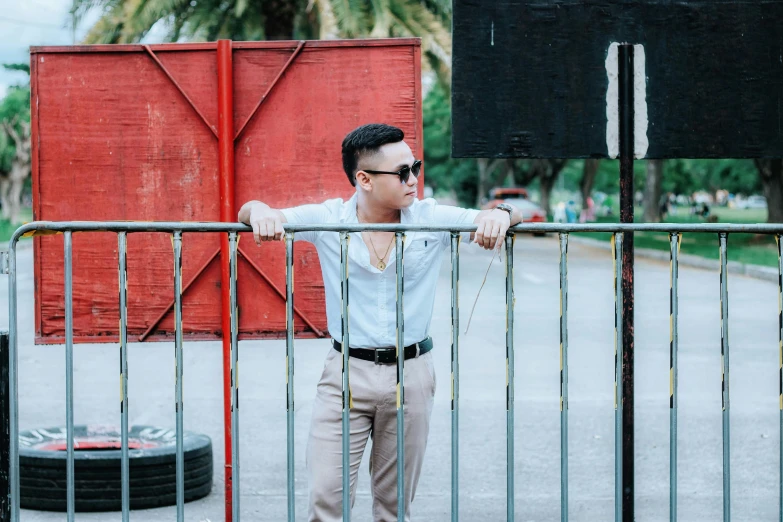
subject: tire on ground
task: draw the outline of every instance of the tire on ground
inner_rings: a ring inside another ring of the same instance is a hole
[[[76,511],[117,511],[121,509],[121,438],[117,427],[93,426],[74,426],[74,480]],[[54,511],[65,511],[67,507],[66,448],[66,429],[61,427],[22,431],[19,436],[20,478],[21,508]],[[176,431],[149,426],[135,426],[129,429],[129,487],[131,510],[176,505]],[[186,431],[183,435],[185,502],[202,498],[210,493],[213,479],[212,444],[209,436]]]

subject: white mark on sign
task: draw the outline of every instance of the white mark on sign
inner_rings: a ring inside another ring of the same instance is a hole
[[[647,130],[649,126],[646,99],[646,65],[644,46],[637,43],[634,47],[634,157],[640,159],[646,156],[649,144],[647,136]],[[619,92],[618,43],[614,42],[609,47],[605,63],[608,80],[606,99],[607,128],[606,133],[607,150],[609,158],[617,158],[619,154]]]
[[[634,151],[634,158],[641,159],[646,156],[649,144],[647,136],[648,122],[648,116],[646,98],[646,60],[644,48],[641,44],[634,45]]]
[[[606,96],[606,103],[607,107],[606,112],[607,117],[606,138],[608,153],[608,158],[617,158],[619,154],[619,99],[618,70],[618,44],[614,42],[610,44],[605,62],[605,66],[608,78],[608,84]]]
[[[491,46],[494,46],[494,20],[491,24]]]

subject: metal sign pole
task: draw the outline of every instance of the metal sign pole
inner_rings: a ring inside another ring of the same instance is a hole
[[[632,522],[634,517],[634,361],[634,251],[633,232],[625,232],[623,240],[622,261],[622,345],[622,424],[622,522]],[[618,46],[619,98],[620,212],[620,223],[634,223],[634,185],[633,174],[634,152],[634,47],[630,44],[622,44]]]

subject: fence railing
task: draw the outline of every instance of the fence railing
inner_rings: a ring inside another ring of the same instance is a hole
[[[23,235],[42,231],[64,233],[66,377],[67,518],[74,521],[73,329],[72,232],[117,232],[119,257],[121,378],[120,398],[121,440],[122,521],[129,521],[130,502],[128,437],[127,294],[126,258],[127,234],[137,232],[169,233],[173,235],[174,259],[176,465],[177,522],[184,522],[183,365],[181,253],[184,233],[220,232],[228,235],[230,249],[231,355],[231,403],[233,486],[233,521],[240,522],[240,490],[237,276],[237,233],[252,231],[243,224],[176,222],[32,222],[17,229],[9,244],[9,336],[10,443],[10,521],[20,522],[20,490],[18,400],[17,242]],[[719,236],[720,260],[723,457],[723,520],[730,520],[729,345],[727,275],[727,236],[732,233],[772,234],[777,240],[779,268],[778,289],[780,327],[779,364],[781,517],[783,521],[783,275],[783,247],[781,243],[782,225],[654,224],[522,224],[512,228],[512,232],[547,232],[559,234],[560,251],[561,461],[561,520],[568,520],[568,290],[567,260],[568,238],[572,232],[612,232],[615,299],[615,520],[622,520],[623,484],[623,395],[622,280],[621,265],[624,233],[648,231],[670,234],[670,521],[677,518],[677,433],[678,254],[681,233],[711,233]],[[402,292],[404,273],[403,244],[405,232],[448,232],[451,236],[451,318],[452,324],[451,373],[451,521],[459,520],[459,233],[475,231],[475,226],[394,225],[390,224],[332,225],[285,225],[286,269],[287,484],[288,521],[294,521],[294,310],[293,269],[294,239],[296,232],[315,231],[339,233],[341,248],[341,274],[343,346],[349,346],[348,234],[365,231],[394,232],[396,245],[397,324],[396,353],[403,351],[404,319]],[[505,236],[506,296],[507,521],[514,521],[514,256],[514,233]],[[404,420],[404,358],[397,357],[397,476],[398,520],[404,520],[403,430]],[[349,350],[343,349],[342,390],[343,506],[350,506],[349,425]],[[343,509],[343,521],[350,521],[350,509]]]

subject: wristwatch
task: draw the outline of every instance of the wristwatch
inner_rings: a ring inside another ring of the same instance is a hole
[[[500,203],[492,210],[497,209],[507,212],[508,212],[510,220],[513,217],[514,207],[509,204],[505,203]]]

